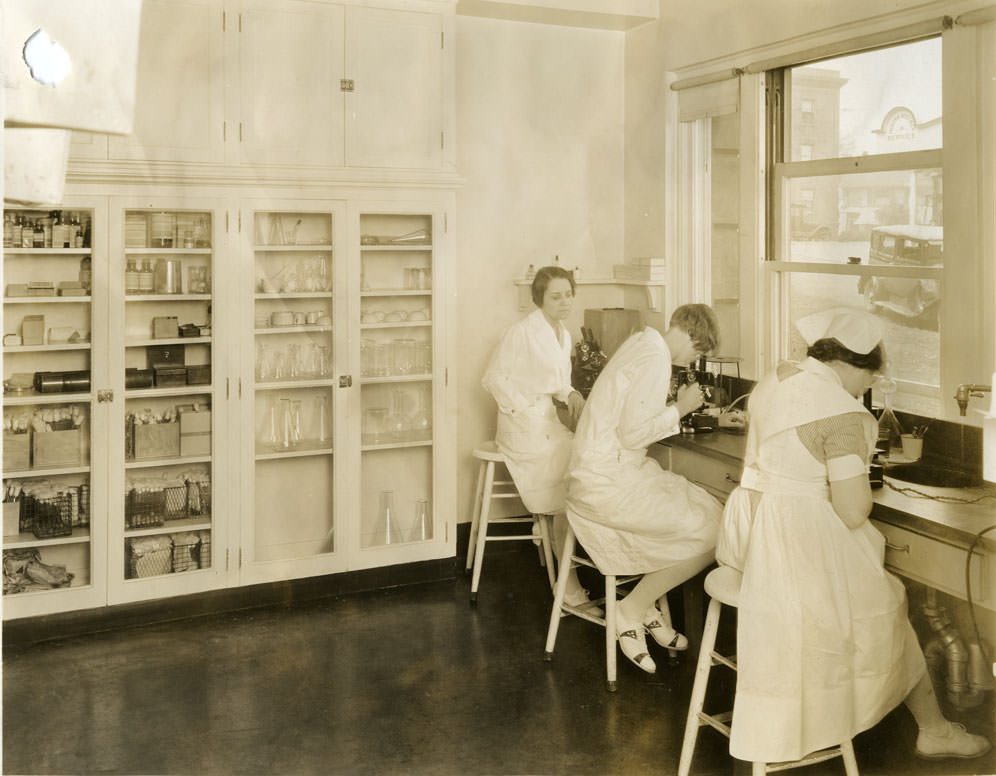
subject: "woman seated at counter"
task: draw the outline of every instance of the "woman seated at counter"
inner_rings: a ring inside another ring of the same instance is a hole
[[[922,758],[977,757],[990,749],[989,741],[942,717],[915,633],[908,621],[904,586],[883,568],[884,538],[868,521],[873,499],[866,470],[877,439],[877,422],[860,401],[884,363],[881,323],[870,314],[838,308],[798,320],[797,328],[808,346],[807,358],[799,363],[785,362],[758,383],[749,400],[750,423],[742,482],[727,499],[716,560],[743,571],[737,626],[737,685],[729,752],[741,760],[769,762],[798,759],[811,752],[840,744],[873,726],[903,700],[919,725],[915,753]]]
[[[643,671],[654,673],[657,666],[647,650],[645,635],[648,631],[659,645],[672,649],[687,649],[687,639],[671,627],[658,607],[658,599],[712,563],[722,507],[716,499],[681,476],[661,469],[656,460],[647,457],[648,445],[679,432],[680,419],[703,404],[702,390],[696,383],[679,388],[676,403],[668,403],[672,364],[687,364],[700,355],[714,351],[719,339],[717,317],[705,304],[688,304],[676,308],[663,335],[651,326],[628,337],[597,378],[577,427],[568,474],[567,516],[579,542],[602,572],[620,575],[645,575],[618,604],[616,636],[623,654]]]
[[[572,424],[576,421],[584,405],[584,398],[571,385],[571,337],[564,323],[573,308],[575,284],[572,274],[558,266],[547,266],[538,270],[532,282],[531,293],[536,309],[505,332],[488,365],[482,383],[498,404],[497,430],[495,440],[525,506],[533,514],[553,514],[553,539],[555,548],[561,546],[566,530],[564,515],[566,490],[565,475],[574,435],[558,418],[555,401],[567,406]],[[569,604],[582,605],[589,600],[586,593],[572,570],[565,599]]]

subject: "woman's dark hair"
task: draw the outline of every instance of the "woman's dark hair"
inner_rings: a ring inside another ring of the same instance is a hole
[[[572,294],[576,291],[576,284],[572,273],[558,266],[545,266],[538,270],[532,282],[531,289],[532,300],[537,307],[542,307],[544,297],[551,280],[558,278],[569,280]]]
[[[702,355],[711,353],[718,347],[720,336],[718,318],[715,312],[707,305],[700,303],[690,303],[682,305],[675,309],[669,321],[669,326],[678,328],[686,332],[697,352]]]
[[[847,348],[837,338],[823,338],[810,345],[807,351],[808,356],[825,363],[833,361],[840,361],[860,369],[876,372],[881,369],[885,361],[884,349],[882,343],[878,343],[869,353],[865,354],[856,353]]]

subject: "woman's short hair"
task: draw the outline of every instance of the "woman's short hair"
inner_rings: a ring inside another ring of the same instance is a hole
[[[693,345],[700,354],[705,354],[713,352],[719,344],[720,336],[718,318],[712,308],[705,304],[699,303],[684,304],[675,309],[669,321],[669,326],[678,328],[686,332],[689,336]]]
[[[860,369],[876,372],[881,369],[885,361],[884,347],[880,341],[869,353],[864,354],[856,353],[847,348],[837,338],[824,338],[816,341],[808,347],[807,356],[825,363],[840,361]]]
[[[556,278],[566,279],[570,283],[572,294],[575,292],[576,286],[574,278],[572,273],[558,266],[551,266],[541,267],[536,273],[531,286],[531,294],[534,304],[538,307],[542,307],[543,302],[546,291],[551,281]]]

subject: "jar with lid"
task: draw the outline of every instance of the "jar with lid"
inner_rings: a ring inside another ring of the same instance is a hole
[[[136,259],[131,258],[126,260],[125,281],[125,290],[126,294],[135,294],[139,293],[139,273]]]
[[[144,259],[139,267],[138,284],[138,289],[140,294],[152,294],[154,287],[154,271],[151,259]]]

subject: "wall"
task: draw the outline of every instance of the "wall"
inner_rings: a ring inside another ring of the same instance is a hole
[[[469,520],[476,474],[470,454],[475,445],[494,436],[496,405],[479,383],[488,359],[503,330],[521,316],[514,279],[522,276],[527,265],[551,263],[555,254],[568,269],[579,265],[587,277],[610,277],[612,264],[621,261],[623,189],[623,99],[624,37],[622,33],[457,16],[456,84],[458,169],[466,182],[458,194],[457,288],[458,292],[458,491],[459,521]],[[582,285],[569,329],[577,339],[584,307],[622,304],[613,289]]]

